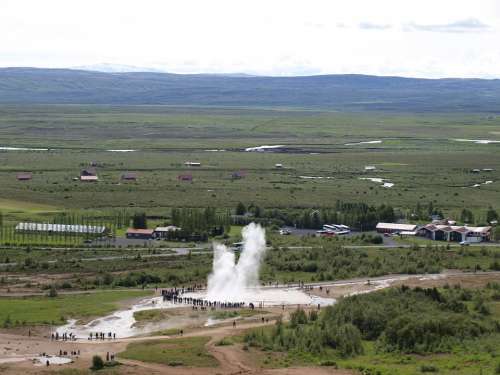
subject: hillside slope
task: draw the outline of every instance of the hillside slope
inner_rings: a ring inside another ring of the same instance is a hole
[[[275,106],[351,110],[372,110],[410,112],[498,112],[500,108],[500,80],[462,79],[442,79],[438,80],[354,75],[336,75],[297,77],[269,77],[209,75],[184,75],[160,73],[108,73],[63,69],[3,68],[0,72],[0,104],[128,104],[132,105],[147,104],[239,106]]]

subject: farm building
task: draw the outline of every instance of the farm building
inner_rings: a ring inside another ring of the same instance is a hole
[[[160,227],[156,227],[154,231],[153,236],[156,238],[168,238],[168,235],[170,232],[174,232],[180,230],[181,228],[174,226],[170,225],[172,226]]]
[[[28,181],[32,179],[32,173],[30,172],[19,172],[16,177],[18,181]]]
[[[198,167],[202,166],[200,162],[194,162],[188,161],[184,163],[185,166]]]
[[[190,174],[182,174],[178,176],[178,180],[181,181],[192,181],[193,179],[192,175]]]
[[[80,176],[80,181],[87,182],[94,182],[98,181],[98,176],[93,176],[84,175]]]
[[[80,174],[80,181],[87,182],[93,182],[98,181],[97,172],[95,168],[91,167],[92,168],[87,168],[82,170]]]
[[[96,168],[92,167],[90,168],[86,168],[81,171],[80,176],[97,176],[97,173]]]
[[[129,228],[126,233],[126,237],[130,239],[151,239],[153,238],[154,230],[152,229],[141,229]]]
[[[242,171],[236,171],[231,174],[231,179],[241,179],[245,177],[246,176],[246,172]]]
[[[136,181],[138,177],[136,172],[124,172],[126,173],[122,174],[121,179],[127,181]]]
[[[279,163],[275,164],[275,168],[280,169],[284,168],[283,167],[283,165],[284,164]]]
[[[467,242],[476,243],[490,240],[491,236],[491,227],[477,227],[461,226],[441,224],[429,224],[419,230],[420,235],[433,240],[457,242]]]
[[[44,233],[60,233],[83,234],[89,234],[102,235],[106,233],[107,229],[103,226],[76,225],[60,224],[37,223],[29,222],[21,222],[16,225],[15,230],[19,232]]]
[[[417,225],[413,224],[388,223],[378,223],[376,227],[377,232],[382,233],[389,233],[410,232],[415,232],[417,229]]]

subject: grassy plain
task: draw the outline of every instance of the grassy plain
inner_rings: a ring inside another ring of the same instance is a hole
[[[50,151],[0,151],[0,205],[7,221],[16,221],[20,217],[38,219],[49,217],[55,209],[78,210],[85,209],[98,215],[117,208],[146,209],[150,214],[167,215],[171,207],[201,207],[234,208],[237,202],[255,203],[267,208],[333,207],[336,200],[364,202],[371,204],[390,203],[403,209],[432,201],[451,215],[456,215],[464,205],[483,216],[488,204],[500,209],[500,145],[458,142],[453,139],[498,139],[499,118],[484,115],[349,113],[284,109],[210,108],[148,106],[2,106],[0,110],[0,146],[46,148]],[[98,164],[99,183],[87,184],[72,180],[92,161]],[[285,152],[244,152],[244,148],[274,144],[286,146]],[[124,182],[119,179],[123,171],[137,171],[140,179],[136,182]],[[385,189],[375,182],[359,179],[367,177],[386,178],[396,185]],[[21,170],[34,172],[32,181],[18,182],[14,175]],[[191,172],[194,182],[179,182],[176,176]],[[185,160],[202,162],[199,168],[184,167]],[[245,170],[245,178],[232,180],[231,173]],[[474,168],[494,170],[490,172],[470,173]],[[377,166],[377,171],[365,172],[366,165]],[[283,163],[284,169],[275,169],[275,163]],[[356,144],[356,142],[382,141],[378,143]],[[329,178],[305,179],[300,176]],[[122,149],[135,152],[111,152]]]
[[[150,362],[174,366],[201,367],[216,367],[218,363],[216,359],[208,353],[205,346],[211,337],[191,337],[189,338],[181,338],[165,340],[155,340],[142,342],[132,343],[128,345],[126,350],[118,355],[122,358],[136,360],[144,362]]]
[[[41,296],[37,297],[0,297],[0,323],[7,327],[11,325],[15,326],[21,324],[33,325],[40,324],[62,324],[68,319],[82,319],[86,320],[93,317],[102,316],[116,310],[120,301],[150,295],[150,291],[132,290],[101,291],[94,293],[75,294],[52,297]]]

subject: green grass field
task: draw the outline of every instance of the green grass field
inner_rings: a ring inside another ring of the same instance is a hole
[[[93,317],[102,316],[117,309],[119,302],[127,299],[141,297],[151,295],[149,291],[127,290],[121,291],[105,291],[93,293],[66,295],[62,295],[55,297],[32,297],[0,297],[0,324],[9,327],[9,320],[11,325],[16,326],[23,324],[29,325],[46,324],[55,324],[59,325],[63,323],[68,319],[74,319],[87,320]]]
[[[348,113],[275,109],[250,109],[147,107],[57,106],[0,107],[0,146],[50,148],[50,151],[0,151],[1,208],[7,222],[22,219],[42,219],[55,210],[92,210],[97,214],[118,208],[145,209],[152,215],[167,215],[171,207],[201,207],[234,208],[237,202],[255,203],[265,207],[332,207],[337,199],[375,204],[388,203],[401,208],[413,207],[417,202],[433,202],[454,217],[465,205],[481,217],[489,204],[500,209],[500,155],[498,143],[486,145],[454,141],[454,139],[498,139],[499,119],[480,115]],[[97,162],[100,182],[87,184],[72,180],[91,162]],[[285,145],[288,151],[283,153],[243,152],[243,148],[272,144]],[[140,179],[136,182],[121,182],[120,177],[123,171],[137,171]],[[368,177],[386,178],[396,185],[385,189],[375,182],[359,179]],[[20,182],[14,177],[17,171],[30,171],[34,173],[32,181]],[[192,172],[193,182],[178,182],[177,176]],[[231,180],[231,174],[236,171],[246,171],[244,179]],[[202,162],[199,168],[184,167],[185,160]],[[475,169],[492,168],[492,172],[470,173]],[[377,166],[377,171],[364,172],[367,165]],[[109,152],[117,149],[130,149],[136,152]],[[382,141],[376,144],[354,144],[374,140]],[[330,177],[330,179],[305,179],[300,177]],[[284,169],[275,169],[275,163],[283,163]]]
[[[165,340],[156,340],[133,343],[128,345],[126,351],[118,354],[120,358],[163,364],[171,366],[204,367],[216,367],[218,364],[217,360],[204,349],[206,344],[210,339],[210,337],[192,337],[190,338],[181,338]]]

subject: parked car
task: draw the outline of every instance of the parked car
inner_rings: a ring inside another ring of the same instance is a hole
[[[460,244],[462,246],[468,246],[471,244],[469,242],[465,241],[461,241]]]

